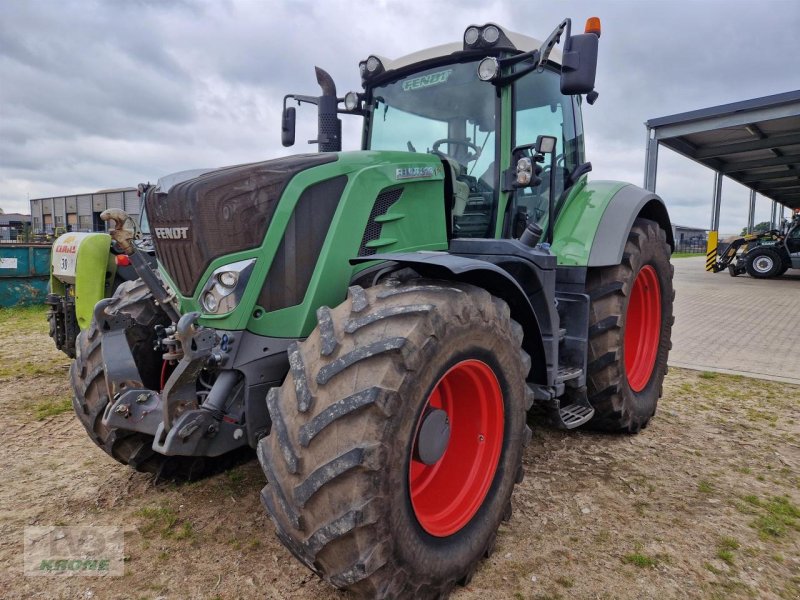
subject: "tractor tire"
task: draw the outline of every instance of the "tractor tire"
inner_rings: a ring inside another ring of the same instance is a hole
[[[590,315],[587,389],[589,400],[596,412],[588,426],[597,430],[634,433],[645,427],[655,413],[667,367],[673,317],[674,292],[672,282],[674,268],[670,262],[670,249],[664,232],[654,220],[636,219],[626,242],[621,265],[590,268],[587,277],[587,290],[591,302]]]
[[[281,541],[306,566],[333,585],[365,598],[445,598],[457,583],[467,585],[482,558],[491,555],[500,521],[510,519],[512,489],[522,478],[522,451],[531,434],[525,419],[530,400],[525,381],[531,360],[521,348],[523,329],[511,320],[507,303],[472,285],[441,281],[415,279],[402,283],[394,279],[370,288],[351,287],[346,301],[333,310],[323,306],[317,311],[318,325],[307,340],[289,348],[290,372],[281,387],[271,389],[266,399],[272,422],[271,433],[258,444],[258,456],[268,481],[261,494]],[[449,423],[452,418],[452,436],[446,441]]]
[[[780,276],[783,262],[779,254],[774,249],[765,247],[755,249],[749,252],[746,257],[746,269],[748,274],[752,277],[762,279],[766,279]]]
[[[93,318],[90,326],[77,337],[76,358],[69,369],[73,395],[73,407],[78,418],[94,442],[112,458],[139,471],[156,474],[157,479],[180,481],[195,480],[219,471],[231,465],[232,457],[227,455],[213,459],[201,457],[165,456],[152,450],[153,435],[103,426],[103,416],[110,399],[104,373],[101,348],[102,332]],[[160,390],[161,355],[153,350],[155,325],[169,325],[169,319],[156,304],[148,288],[140,279],[124,282],[117,288],[107,309],[108,314],[125,314],[136,322],[125,333],[144,385],[150,389]]]
[[[782,265],[777,274],[776,277],[779,277],[785,274],[791,266],[791,263],[787,262],[788,261],[783,261]]]

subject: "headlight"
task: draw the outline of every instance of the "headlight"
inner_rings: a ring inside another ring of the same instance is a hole
[[[497,42],[500,36],[500,32],[498,27],[494,25],[488,25],[482,30],[481,36],[485,42],[489,44],[493,44]]]
[[[239,274],[235,271],[225,270],[227,271],[223,271],[217,276],[221,284],[225,287],[230,288],[234,288],[238,280]]]
[[[474,26],[470,26],[465,32],[464,37],[464,41],[466,45],[470,46],[477,42],[480,34],[479,29]]]
[[[244,293],[246,286],[255,264],[255,259],[248,259],[219,267],[212,274],[200,295],[201,303],[205,313],[221,315],[233,311],[238,305]]]
[[[366,62],[366,68],[369,73],[374,73],[378,70],[381,65],[380,60],[374,56],[369,56]]]
[[[211,292],[206,292],[203,297],[203,306],[207,312],[215,313],[220,303],[219,302],[217,296]]]
[[[353,111],[359,108],[359,99],[357,93],[351,91],[346,94],[344,98],[344,102],[346,110]]]
[[[496,58],[492,57],[486,57],[478,64],[478,76],[481,81],[491,81],[499,74],[499,64]]]

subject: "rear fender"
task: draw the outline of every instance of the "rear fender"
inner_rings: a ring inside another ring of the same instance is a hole
[[[668,242],[674,250],[674,241],[670,219],[664,201],[657,195],[632,184],[610,181],[598,181],[588,182],[584,179],[571,190],[556,221],[552,251],[558,258],[559,265],[572,266],[606,266],[620,264],[628,235],[636,218],[643,218],[655,221],[664,230]]]
[[[547,383],[547,366],[542,336],[536,313],[530,301],[520,286],[506,271],[490,262],[437,252],[379,253],[366,258],[353,259],[349,262],[354,264],[378,260],[391,261],[399,268],[408,267],[427,278],[438,279],[468,283],[487,290],[491,294],[502,299],[509,305],[512,318],[522,326],[524,333],[523,346],[531,357],[532,364],[528,379],[540,383]]]

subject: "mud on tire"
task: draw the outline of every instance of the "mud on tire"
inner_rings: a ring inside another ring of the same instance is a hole
[[[354,285],[347,300],[336,309],[320,308],[317,314],[319,325],[307,340],[289,349],[290,372],[281,388],[273,388],[266,398],[273,425],[271,433],[258,444],[258,456],[268,481],[261,496],[276,528],[278,537],[300,561],[336,587],[347,589],[361,597],[422,598],[445,596],[457,582],[467,584],[481,559],[492,552],[498,525],[511,516],[511,494],[515,483],[522,480],[522,449],[531,436],[524,417],[529,404],[525,379],[531,359],[521,349],[522,329],[510,319],[508,305],[483,290],[472,286],[440,281],[414,280],[403,283],[391,281],[366,290]],[[410,497],[409,469],[416,428],[431,392],[451,366],[477,359],[492,369],[502,392],[504,418],[502,447],[488,493],[467,524],[448,536],[431,536],[420,524]]]
[[[603,430],[634,433],[645,427],[655,412],[658,400],[661,396],[671,342],[671,330],[674,322],[673,311],[674,292],[672,282],[674,268],[670,262],[670,250],[665,233],[655,222],[645,219],[636,219],[626,242],[621,265],[590,268],[587,277],[587,291],[591,298],[587,388],[590,402],[595,409],[595,415],[587,427]],[[646,383],[636,392],[630,384],[626,370],[625,337],[629,304],[634,283],[640,272],[648,266],[654,271],[660,295],[661,310],[658,342],[653,366]]]

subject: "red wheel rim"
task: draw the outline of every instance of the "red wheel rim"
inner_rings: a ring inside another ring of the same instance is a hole
[[[624,358],[626,375],[630,388],[636,392],[642,391],[650,380],[655,364],[660,340],[661,318],[661,291],[656,270],[650,265],[645,265],[639,272],[633,284],[627,310],[624,339]]]
[[[443,537],[456,533],[470,521],[482,504],[493,481],[502,449],[504,429],[503,395],[493,370],[486,364],[478,360],[465,360],[451,367],[438,381],[423,408],[422,415],[428,407],[443,410],[447,413],[450,424],[450,436],[448,446],[439,460],[430,466],[416,460],[412,449],[409,468],[409,487],[412,506],[417,519],[425,531],[434,536]],[[421,416],[415,431],[415,438],[422,422]]]

